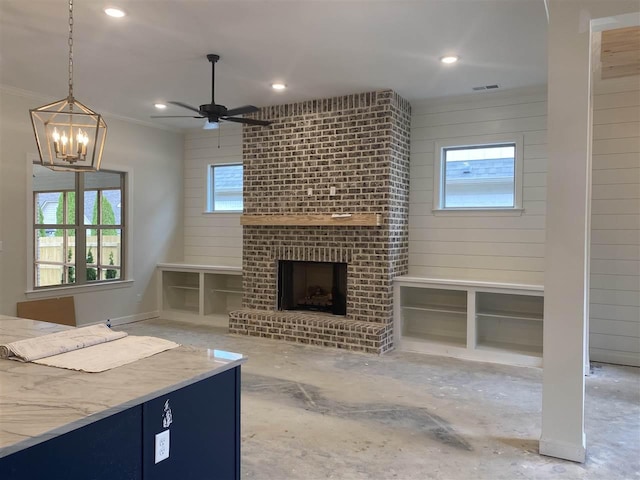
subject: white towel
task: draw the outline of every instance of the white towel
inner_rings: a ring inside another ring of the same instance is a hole
[[[34,363],[55,367],[94,373],[100,372],[131,363],[176,347],[181,346],[171,341],[155,337],[139,336],[128,336],[117,340],[97,345],[37,360]]]
[[[128,333],[113,331],[104,324],[90,326],[71,329],[59,332],[0,345],[0,357],[19,361],[28,362],[60,354],[111,341],[125,337]]]

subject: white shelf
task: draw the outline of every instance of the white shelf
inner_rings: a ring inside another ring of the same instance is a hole
[[[193,290],[198,291],[200,287],[196,286],[178,285],[169,285],[169,288],[179,289],[186,290]]]
[[[242,267],[230,266],[203,265],[180,263],[160,263],[156,266],[162,271],[190,272],[197,273],[203,272],[214,273],[218,273],[226,275],[235,275],[242,276]]]
[[[403,306],[400,308],[407,310],[421,311],[430,312],[451,313],[456,314],[466,314],[466,308],[462,307],[453,306],[445,305],[435,305],[433,306]]]
[[[394,283],[406,286],[414,286],[420,288],[431,288],[461,290],[475,289],[479,291],[493,292],[510,291],[514,293],[521,293],[527,295],[543,296],[544,287],[542,285],[511,283],[506,283],[482,281],[461,280],[455,279],[433,278],[406,276],[399,276],[394,278]]]
[[[168,313],[188,313],[192,314],[195,313],[197,314],[199,310],[197,306],[182,306],[179,308],[166,308],[162,311]]]
[[[442,335],[424,335],[407,333],[403,338],[410,341],[415,342],[419,342],[425,345],[435,344],[456,347],[466,347],[466,339],[457,337]]]
[[[538,347],[506,342],[497,342],[493,341],[491,342],[483,342],[478,344],[476,348],[480,350],[505,352],[522,355],[531,356],[542,357],[542,349]]]
[[[230,293],[233,294],[242,294],[243,292],[242,290],[234,289],[219,289],[215,288],[210,290],[212,291],[210,292]]]
[[[499,311],[493,312],[488,311],[484,312],[478,312],[475,314],[479,317],[487,317],[500,318],[520,320],[524,320],[537,321],[542,322],[543,318],[539,314],[522,312],[516,311],[508,312],[510,311]]]

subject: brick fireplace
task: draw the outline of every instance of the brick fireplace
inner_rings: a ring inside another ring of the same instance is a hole
[[[230,313],[229,332],[374,353],[383,353],[393,348],[393,308],[392,279],[408,271],[408,223],[410,104],[393,92],[387,90],[264,108],[254,117],[274,121],[270,127],[243,127],[244,195],[244,220],[260,219],[260,224],[244,224],[243,229],[243,308]],[[278,300],[279,271],[284,261],[303,262],[323,262],[346,265],[346,310],[345,315],[311,309],[283,309]],[[363,214],[380,220],[364,225],[349,221],[350,216]],[[286,224],[270,224],[270,218],[287,218]]]

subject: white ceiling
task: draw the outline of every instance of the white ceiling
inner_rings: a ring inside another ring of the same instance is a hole
[[[210,101],[210,66],[204,55],[217,52],[222,58],[216,66],[216,101],[230,108],[248,104],[261,106],[389,88],[411,101],[426,98],[471,93],[474,86],[499,84],[501,89],[546,84],[546,14],[543,0],[425,0],[421,1],[383,0],[74,0],[74,92],[77,99],[108,117],[109,113],[166,126],[197,127],[200,119],[152,119],[148,116],[161,113],[153,108],[154,101],[178,100],[196,106]],[[67,70],[68,0],[0,0],[0,84],[60,99],[67,96]],[[102,13],[105,6],[117,6],[126,10],[128,16],[117,20]],[[442,65],[438,58],[451,52],[461,56],[461,61],[451,66]],[[283,80],[289,87],[283,94],[271,91],[270,83]],[[172,105],[162,113],[179,115],[188,112]]]

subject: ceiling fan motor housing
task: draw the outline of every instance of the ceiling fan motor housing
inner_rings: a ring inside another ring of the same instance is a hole
[[[223,105],[211,104],[204,104],[199,106],[199,110],[201,115],[210,119],[214,117],[216,122],[220,116],[221,117],[226,116],[227,112],[227,108]]]

